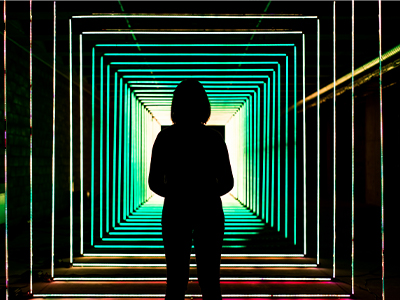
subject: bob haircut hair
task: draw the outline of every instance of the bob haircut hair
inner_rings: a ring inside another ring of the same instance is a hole
[[[206,124],[209,119],[211,114],[211,110],[209,100],[205,90],[201,83],[195,79],[186,79],[181,82],[176,88],[174,92],[171,107],[171,119],[174,124],[189,123],[197,123]]]

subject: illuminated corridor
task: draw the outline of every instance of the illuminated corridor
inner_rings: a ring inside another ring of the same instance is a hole
[[[5,234],[1,245],[3,261],[1,292],[7,300],[23,296],[39,298],[102,298],[165,299],[166,271],[161,221],[164,199],[150,190],[148,180],[153,145],[157,135],[171,125],[171,104],[175,89],[184,79],[195,78],[203,85],[211,106],[211,116],[206,125],[219,132],[227,145],[234,181],[234,188],[222,197],[225,225],[221,264],[221,286],[223,299],[297,298],[302,299],[397,299],[400,292],[397,252],[399,159],[400,53],[398,2],[319,1],[315,2],[275,1],[188,2],[84,1],[3,1],[4,81],[0,113],[4,113],[4,148],[0,178],[0,228]],[[195,250],[192,245],[189,283],[186,298],[202,298],[197,278]],[[182,139],[195,138],[195,133],[187,131]],[[184,196],[189,200],[201,190]]]

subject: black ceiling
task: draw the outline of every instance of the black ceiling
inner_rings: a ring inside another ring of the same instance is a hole
[[[56,5],[57,17],[57,68],[68,75],[69,53],[69,19],[74,16],[109,13],[176,14],[252,14],[317,16],[320,21],[320,69],[321,79],[320,88],[333,82],[333,1],[265,1],[225,1],[221,2],[209,1],[194,2],[190,1],[120,1],[58,1]],[[167,30],[171,29],[212,30],[245,29],[270,30],[285,30],[302,31],[306,37],[306,96],[316,91],[317,61],[317,23],[316,19],[212,19],[161,19],[143,18],[141,19],[128,19],[131,29],[140,30]],[[245,44],[268,43],[295,43],[298,49],[298,62],[301,62],[301,35],[286,34],[272,35],[235,35],[149,35],[137,34],[135,37],[139,43],[241,43]],[[378,56],[378,1],[356,1],[355,6],[355,69]],[[33,1],[32,12],[33,53],[51,65],[53,46],[53,1]],[[337,1],[336,6],[336,58],[337,79],[351,71],[352,37],[352,1]],[[8,36],[29,49],[29,1],[10,1],[6,3]],[[102,18],[86,19],[74,19],[72,20],[73,34],[73,55],[74,75],[79,74],[79,35],[84,31],[99,31],[112,29],[129,30],[127,19],[106,19]],[[400,36],[397,29],[400,18],[397,13],[398,1],[383,1],[382,6],[382,51],[384,52],[400,44]],[[103,41],[119,43],[135,43],[132,35],[84,35],[84,76],[91,76],[90,58],[92,46]],[[246,53],[259,52],[261,48],[251,47],[234,48],[236,52]],[[174,47],[162,51],[178,51]],[[213,51],[227,51],[225,47]],[[89,83],[91,79],[87,78],[83,81]],[[194,47],[193,52],[200,51]],[[145,53],[147,48],[140,50]]]

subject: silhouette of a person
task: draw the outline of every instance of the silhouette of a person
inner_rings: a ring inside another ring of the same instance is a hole
[[[232,172],[226,145],[220,133],[205,126],[211,114],[210,104],[206,93],[203,87],[197,80],[189,79],[181,82],[174,91],[171,109],[172,126],[159,132],[153,146],[149,177],[149,186],[152,191],[165,198],[162,215],[162,232],[167,270],[167,277],[166,300],[184,300],[189,278],[190,258],[193,237],[196,258],[197,270],[197,276],[204,300],[221,300],[220,279],[220,270],[221,254],[224,231],[224,215],[220,196],[229,192],[234,185]]]

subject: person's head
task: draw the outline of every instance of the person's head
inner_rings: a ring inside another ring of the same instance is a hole
[[[211,111],[210,104],[206,93],[203,87],[200,82],[195,79],[186,79],[181,82],[176,88],[174,92],[171,107],[171,119],[174,124],[190,123],[197,124],[206,124],[210,117]]]

